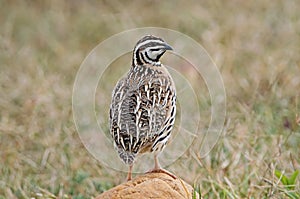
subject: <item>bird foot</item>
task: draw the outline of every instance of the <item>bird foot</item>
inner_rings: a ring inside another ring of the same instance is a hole
[[[132,180],[132,176],[127,176],[127,181],[131,181]]]
[[[158,168],[159,169],[154,169],[147,172],[145,173],[164,173],[168,175],[174,179],[178,179],[177,178],[175,175],[164,169]]]

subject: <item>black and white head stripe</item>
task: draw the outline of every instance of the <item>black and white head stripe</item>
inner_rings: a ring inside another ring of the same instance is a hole
[[[172,49],[165,41],[160,38],[151,35],[147,35],[137,42],[133,52],[133,64],[134,66],[138,65],[149,64],[156,65],[160,65],[159,58],[164,54],[166,50],[172,50]]]

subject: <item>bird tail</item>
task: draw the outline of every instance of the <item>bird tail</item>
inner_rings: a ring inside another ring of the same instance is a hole
[[[119,156],[124,163],[128,165],[132,165],[134,162],[136,155],[137,154],[129,151],[125,151],[123,148],[117,148],[117,153],[118,151]]]

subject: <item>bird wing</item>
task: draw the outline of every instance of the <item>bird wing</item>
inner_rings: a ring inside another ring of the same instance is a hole
[[[123,150],[132,152],[134,151],[132,147],[135,140],[137,128],[136,125],[136,117],[134,113],[134,109],[136,105],[136,98],[135,92],[131,89],[129,87],[127,79],[124,78],[119,81],[116,86],[113,92],[112,96],[112,100],[110,108],[110,132],[114,140],[115,144],[117,148],[122,148]]]

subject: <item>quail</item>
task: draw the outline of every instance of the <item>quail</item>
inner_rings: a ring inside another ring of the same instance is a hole
[[[172,47],[167,44],[163,39],[152,35],[148,35],[141,38],[134,47],[132,58],[132,64],[130,69],[126,76],[118,81],[112,93],[112,98],[110,108],[110,133],[113,139],[114,146],[121,160],[129,166],[127,180],[131,180],[132,176],[132,168],[137,155],[149,152],[154,154],[155,165],[152,172],[167,172],[160,167],[158,159],[158,155],[165,147],[170,137],[172,129],[174,125],[176,112],[176,91],[174,82],[170,74],[165,66],[160,61],[161,56],[168,50],[172,50]]]

